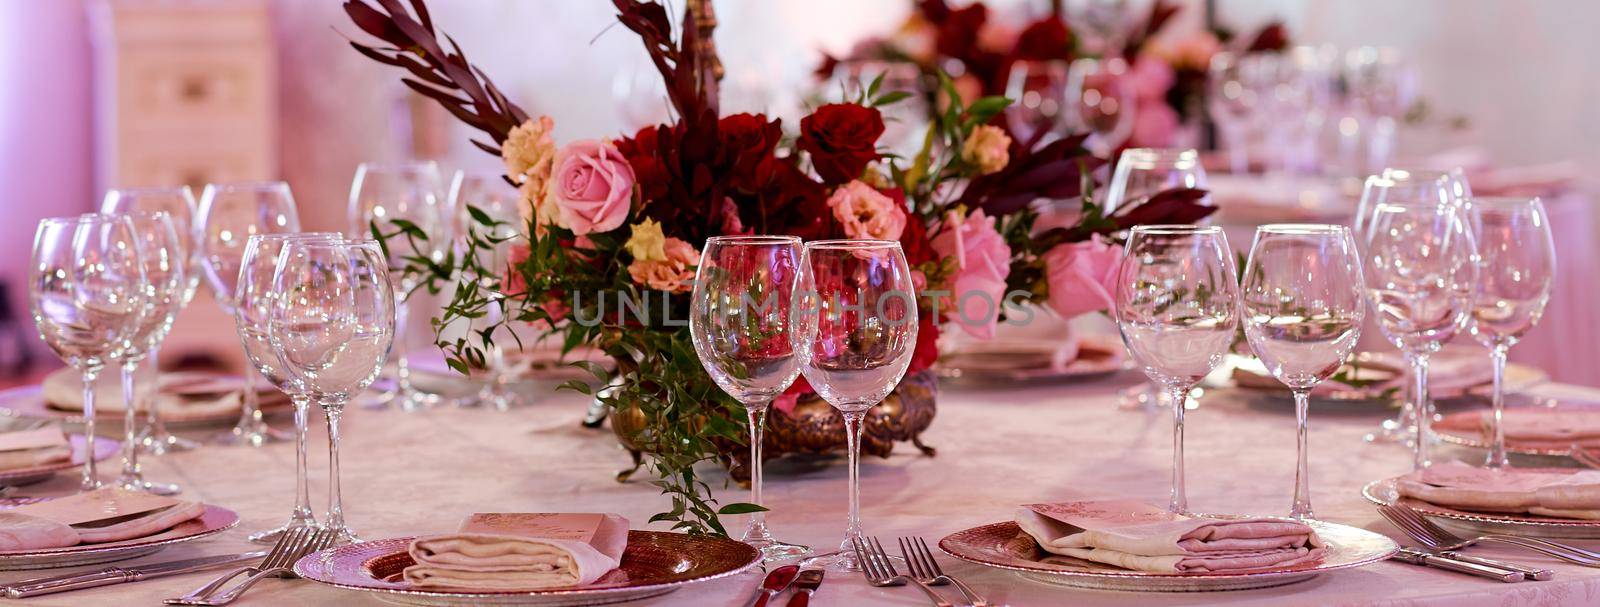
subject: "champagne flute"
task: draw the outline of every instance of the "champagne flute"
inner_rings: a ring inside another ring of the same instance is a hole
[[[1116,318],[1124,343],[1148,377],[1168,391],[1174,415],[1172,486],[1169,510],[1181,514],[1187,511],[1183,462],[1184,406],[1189,391],[1221,363],[1236,333],[1238,318],[1238,283],[1233,254],[1221,227],[1184,225],[1140,225],[1131,230],[1119,271],[1116,295]]]
[[[1539,198],[1473,198],[1468,216],[1479,254],[1477,287],[1469,327],[1470,333],[1489,350],[1494,368],[1492,442],[1486,465],[1492,468],[1502,468],[1509,465],[1505,449],[1503,425],[1505,364],[1509,349],[1540,320],[1552,292],[1556,261],[1548,215]]]
[[[273,283],[280,255],[286,243],[296,241],[319,242],[340,242],[341,235],[329,232],[303,233],[259,234],[249,237],[242,259],[236,294],[237,304],[236,329],[250,364],[275,387],[289,396],[294,406],[296,470],[296,500],[289,521],[280,527],[251,535],[248,540],[258,543],[274,543],[285,533],[297,528],[316,526],[310,503],[306,452],[309,396],[301,383],[288,373],[283,362],[272,347],[269,336],[269,317],[281,298]]]
[[[795,236],[718,236],[707,239],[698,267],[689,318],[692,341],[702,365],[721,388],[746,407],[750,428],[750,461],[751,503],[762,505],[762,445],[764,425],[771,402],[791,385],[799,373],[799,362],[786,333],[792,314],[794,293],[802,254],[802,242]],[[777,541],[767,529],[763,512],[754,512],[741,540],[761,550],[767,562],[784,560],[809,553],[808,547]]]
[[[1008,125],[1021,141],[1027,142],[1041,136],[1041,141],[1058,136],[1067,118],[1066,107],[1068,62],[1061,60],[1020,60],[1012,64],[1008,78],[1006,93],[1008,98],[1016,101],[1005,110]]]
[[[807,563],[842,571],[860,571],[860,566],[850,546],[862,538],[859,513],[859,454],[863,419],[870,408],[884,400],[906,373],[916,348],[918,328],[917,296],[908,264],[898,242],[870,240],[827,240],[806,243],[801,260],[799,282],[795,289],[789,337],[802,372],[813,389],[843,415],[848,438],[849,466],[849,523],[839,551],[807,559]]]
[[[145,276],[143,299],[146,307],[133,333],[129,335],[117,356],[121,369],[121,383],[125,412],[124,423],[123,468],[115,484],[120,488],[163,495],[171,495],[181,492],[176,484],[151,482],[144,479],[138,460],[139,448],[137,419],[138,401],[135,385],[135,374],[139,364],[158,348],[167,335],[178,312],[182,309],[188,280],[185,274],[185,255],[168,214],[163,212],[135,212],[126,214],[131,226]],[[147,407],[154,410],[160,402],[152,399]]]
[[[301,239],[284,242],[272,288],[280,295],[268,316],[268,339],[289,375],[324,411],[328,425],[329,453],[329,509],[324,519],[324,527],[335,531],[339,544],[360,541],[345,521],[340,485],[340,418],[347,403],[377,378],[389,353],[395,333],[395,297],[385,258],[375,240],[335,242]]]
[[[509,186],[498,171],[476,171],[460,170],[455,173],[450,190],[449,207],[464,216],[470,206],[492,219],[502,223],[482,236],[490,240],[489,264],[498,274],[485,282],[485,288],[491,290],[501,284],[510,271],[510,250],[512,241],[520,237],[519,227],[525,227],[519,211],[520,204],[517,190]],[[494,342],[486,348],[486,360],[489,376],[477,394],[458,399],[455,405],[463,407],[487,405],[503,412],[520,403],[523,397],[508,386],[518,378],[507,366],[503,347]],[[471,329],[476,330],[503,320],[505,312],[503,302],[497,299],[492,301],[485,317],[472,323]],[[461,229],[464,238],[467,230]]]
[[[200,252],[196,239],[196,201],[189,186],[110,189],[102,201],[101,213],[164,212],[168,214],[183,254],[184,287],[179,312],[191,302],[203,275]],[[159,456],[171,452],[192,450],[200,446],[197,442],[174,435],[167,430],[160,415],[159,407],[152,406],[146,410],[147,424],[139,441],[140,447],[147,454]],[[148,353],[149,365],[159,372],[160,343]]]
[[[1275,379],[1289,387],[1295,396],[1297,427],[1297,457],[1296,480],[1291,516],[1303,519],[1312,518],[1308,473],[1307,424],[1310,390],[1335,373],[1348,358],[1358,341],[1365,311],[1360,257],[1349,229],[1340,225],[1274,224],[1257,228],[1241,287],[1242,320],[1248,343]]]
[[[1184,149],[1131,148],[1123,151],[1116,165],[1104,202],[1104,213],[1108,214],[1121,207],[1141,204],[1154,194],[1174,188],[1205,188],[1207,183],[1206,173],[1196,150]]]
[[[81,491],[90,491],[101,486],[95,466],[95,379],[135,332],[146,309],[144,267],[138,256],[133,225],[127,216],[89,214],[73,217],[42,219],[35,234],[29,278],[31,312],[41,338],[64,362],[80,371],[83,387],[85,454]]]
[[[349,200],[349,237],[368,238],[375,227],[386,232],[393,230],[395,221],[409,222],[430,236],[426,241],[417,241],[414,249],[410,239],[396,238],[386,243],[398,257],[419,256],[442,262],[458,220],[445,198],[437,165],[430,161],[391,164],[364,163],[359,166],[353,180]],[[394,350],[396,369],[395,386],[391,401],[398,401],[403,411],[423,410],[439,401],[437,395],[421,391],[413,385],[405,340],[409,309],[406,300],[420,285],[418,278],[402,271],[389,274],[396,283],[393,290],[400,299],[397,303],[397,325]]]
[[[1401,351],[1411,366],[1416,424],[1414,467],[1419,470],[1429,466],[1428,447],[1432,414],[1427,383],[1428,358],[1464,327],[1471,311],[1477,277],[1476,249],[1461,208],[1431,199],[1416,201],[1387,200],[1375,208],[1368,227],[1364,274],[1370,301],[1383,335]]]
[[[1108,157],[1132,136],[1136,98],[1128,63],[1120,57],[1102,59],[1077,59],[1070,65],[1068,79],[1068,115],[1071,126],[1091,134],[1084,144],[1098,156]]]
[[[258,234],[298,232],[300,228],[294,199],[287,183],[278,181],[222,184],[210,184],[203,190],[198,221],[198,243],[207,279],[219,304],[232,316],[236,310],[236,288],[245,247],[250,236]],[[286,435],[267,426],[259,409],[255,375],[250,368],[243,371],[244,385],[240,421],[220,439],[225,443],[260,446],[266,443],[288,439]]]

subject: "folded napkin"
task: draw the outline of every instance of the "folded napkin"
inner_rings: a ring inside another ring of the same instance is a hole
[[[143,402],[153,402],[164,415],[180,421],[188,416],[218,414],[237,411],[241,405],[243,382],[239,377],[203,372],[183,372],[161,373],[158,379],[153,373],[141,372],[135,377],[135,396]],[[51,409],[80,412],[83,407],[83,387],[80,374],[70,368],[49,374],[42,383],[43,397]],[[116,373],[105,373],[96,383],[96,414],[121,415],[125,410],[120,382]],[[264,405],[285,398],[280,391],[264,389],[258,392],[259,402]]]
[[[1337,395],[1352,395],[1356,397],[1375,398],[1391,390],[1402,391],[1409,381],[1409,365],[1399,352],[1363,352],[1358,355],[1357,362],[1343,366],[1335,379],[1331,378],[1315,387],[1311,393],[1313,397],[1327,398]],[[1492,366],[1479,350],[1472,352],[1456,349],[1447,349],[1431,357],[1429,371],[1430,393],[1437,398],[1453,398],[1466,394],[1470,389],[1493,382]],[[1288,390],[1268,373],[1265,367],[1252,359],[1252,364],[1244,364],[1234,367],[1233,376],[1236,385],[1246,388]]]
[[[586,585],[619,566],[626,545],[629,525],[628,519],[615,514],[491,514],[479,513],[468,518],[457,533],[418,538],[412,542],[409,552],[416,564],[405,569],[403,575],[408,583],[421,587],[448,587],[484,590],[529,590]]]
[[[956,328],[942,332],[938,341],[941,364],[951,368],[981,372],[992,372],[1041,369],[1065,370],[1080,362],[1093,365],[1114,367],[1120,364],[1124,348],[1118,336],[1077,332],[1053,311],[1041,306],[1030,306],[1029,310],[1020,314],[1033,314],[1029,323],[1019,325],[1003,322],[996,325],[994,337],[987,339],[976,337]]]
[[[49,426],[31,430],[0,433],[0,471],[17,470],[70,461],[71,456],[71,446],[67,438],[60,428],[55,426]]]
[[[1503,419],[1504,434],[1508,444],[1523,448],[1557,451],[1566,451],[1574,444],[1589,448],[1600,448],[1600,408],[1562,408],[1529,407],[1505,409]],[[1454,413],[1446,416],[1434,426],[1436,430],[1460,435],[1479,436],[1487,440],[1492,436],[1492,409]]]
[[[1398,491],[1402,496],[1450,508],[1483,512],[1508,513],[1526,513],[1559,518],[1582,519],[1600,519],[1600,470],[1498,469],[1480,468],[1456,461],[1436,465],[1399,478],[1396,483]]]
[[[150,536],[167,530],[179,524],[202,516],[206,507],[201,503],[108,487],[85,493],[21,506],[0,512],[0,550],[31,550],[84,544],[105,543]]]
[[[1321,560],[1325,551],[1324,544],[1311,527],[1299,521],[1269,518],[1218,519],[1178,515],[1144,503],[1128,500],[1096,500],[1023,506],[1016,511],[1016,523],[1047,552],[1134,570],[1164,573],[1216,572],[1275,567],[1286,567]]]

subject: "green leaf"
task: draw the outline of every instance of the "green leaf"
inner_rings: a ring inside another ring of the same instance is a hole
[[[893,91],[876,98],[873,100],[871,106],[878,107],[889,105],[911,97],[913,94],[906,91]]]
[[[717,510],[717,514],[722,515],[735,515],[769,511],[768,508],[758,505],[750,503],[731,503],[723,506]]]
[[[498,223],[487,214],[475,206],[468,204],[467,209],[470,216],[478,223],[487,226],[493,226]]]

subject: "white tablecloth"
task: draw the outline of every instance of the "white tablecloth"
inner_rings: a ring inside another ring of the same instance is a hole
[[[868,459],[862,470],[865,531],[887,538],[914,533],[933,543],[948,532],[1006,519],[1015,505],[1085,491],[1134,495],[1165,503],[1169,466],[1169,417],[1116,410],[1114,390],[1137,379],[1128,375],[1098,383],[1002,389],[944,387],[933,427],[924,438],[940,452],[931,459],[902,444],[888,460]],[[578,426],[585,404],[575,393],[552,395],[542,386],[543,403],[507,413],[484,410],[439,410],[417,413],[351,410],[343,456],[348,519],[367,539],[450,529],[468,513],[488,511],[613,511],[626,515],[638,529],[664,505],[656,490],[643,482],[616,484],[611,476],[629,462],[608,433]],[[994,601],[1017,606],[1086,605],[1152,606],[1218,604],[1265,606],[1298,605],[1579,606],[1600,603],[1600,571],[1562,565],[1539,556],[1485,548],[1474,552],[1551,566],[1559,572],[1553,581],[1507,585],[1393,562],[1327,575],[1279,588],[1204,594],[1131,593],[1058,588],[944,557],[945,570],[967,580]],[[1290,504],[1294,463],[1294,418],[1285,404],[1218,391],[1189,414],[1189,499],[1195,511],[1282,514]],[[213,447],[154,460],[146,467],[152,479],[182,483],[188,496],[237,509],[244,519],[238,530],[125,563],[130,564],[245,550],[246,534],[283,522],[291,505],[292,449],[281,443],[264,448]],[[1313,410],[1311,438],[1314,506],[1319,517],[1398,536],[1358,494],[1369,480],[1405,472],[1411,459],[1399,446],[1367,446],[1360,437],[1382,414]],[[845,466],[783,461],[769,466],[768,498],[771,526],[782,538],[824,548],[838,542],[845,518]],[[193,575],[28,599],[30,605],[158,605],[161,598],[179,596],[209,578]],[[245,595],[242,605],[380,605],[372,596],[326,588],[307,581],[272,579]],[[830,573],[814,605],[927,605],[915,589],[874,589],[855,576]],[[740,606],[758,578],[753,574],[692,587],[636,605]],[[66,475],[17,493],[43,496],[70,491],[75,479]],[[321,510],[324,457],[313,457],[315,493]],[[1543,391],[1593,397],[1598,394],[1565,386],[1546,386]],[[0,583],[24,579],[40,572],[3,572]],[[718,490],[723,500],[743,501],[740,489]],[[742,520],[730,516],[730,526],[742,530]]]

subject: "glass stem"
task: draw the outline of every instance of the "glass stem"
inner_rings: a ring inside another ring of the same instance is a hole
[[[1313,517],[1309,488],[1308,449],[1308,424],[1309,390],[1298,389],[1293,392],[1295,402],[1297,423],[1297,463],[1294,496],[1290,516],[1299,519],[1308,519]]]
[[[1174,419],[1173,432],[1173,454],[1171,500],[1169,506],[1169,511],[1180,514],[1187,512],[1187,504],[1184,477],[1184,426],[1185,404],[1188,390],[1184,388],[1171,388],[1170,396]]]
[[[762,459],[764,427],[770,401],[747,404],[747,414],[750,425],[750,478],[751,488],[750,495],[751,503],[759,506],[763,505],[763,463]],[[756,541],[770,541],[771,537],[766,527],[764,511],[753,512],[743,539],[747,542]]]
[[[157,440],[165,440],[167,432],[160,416],[156,402],[152,402],[146,412],[147,422],[146,434],[151,438],[152,444]],[[153,348],[148,356],[149,364],[159,378],[159,347]]]
[[[296,434],[296,504],[291,518],[293,522],[314,523],[314,517],[310,501],[308,472],[307,441],[308,412],[310,401],[309,397],[302,393],[291,395],[294,411],[294,419]]]
[[[81,488],[85,492],[100,487],[96,468],[95,421],[95,381],[101,369],[101,365],[84,365],[82,372],[83,392],[84,432],[84,464]]]
[[[1431,422],[1432,412],[1429,401],[1428,383],[1428,354],[1422,353],[1411,356],[1413,379],[1413,415],[1416,426],[1416,443],[1414,449],[1414,470],[1422,470],[1430,465],[1428,441],[1431,433]]]
[[[396,307],[396,321],[392,344],[392,350],[396,363],[396,379],[398,396],[402,399],[402,404],[414,395],[414,389],[411,382],[408,351],[405,340],[409,308],[406,300],[401,299]]]
[[[849,519],[844,541],[841,545],[841,549],[849,552],[852,539],[861,538],[859,504],[859,467],[862,424],[866,411],[843,412],[848,442],[848,503]]]
[[[329,463],[329,507],[325,524],[330,528],[337,530],[345,526],[344,516],[342,510],[342,500],[340,484],[340,470],[339,459],[340,437],[339,424],[342,413],[343,402],[323,401],[321,405],[327,419],[328,429]]]
[[[126,487],[139,485],[142,480],[140,467],[137,460],[138,450],[136,415],[135,375],[138,364],[135,360],[125,360],[121,367],[121,384],[125,408],[124,423],[123,466],[118,483]]]
[[[259,428],[261,416],[259,412],[256,385],[256,372],[251,368],[246,368],[242,374],[244,386],[241,417],[235,429],[241,438],[247,438]]]
[[[1503,424],[1504,410],[1504,376],[1509,347],[1502,345],[1497,345],[1490,348],[1493,373],[1492,407],[1493,413],[1492,424],[1492,439],[1491,448],[1485,465],[1490,468],[1503,468],[1509,465],[1505,444]]]

